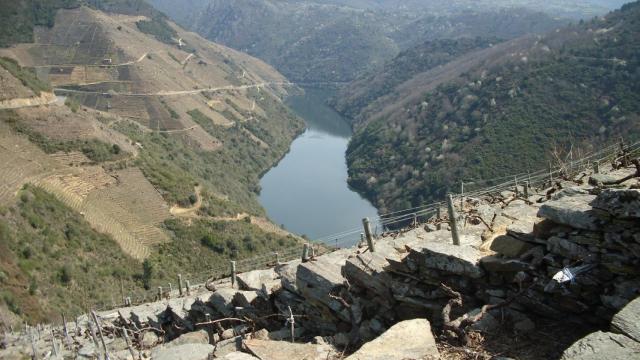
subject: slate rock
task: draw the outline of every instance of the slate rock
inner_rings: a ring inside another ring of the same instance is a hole
[[[491,244],[490,249],[505,256],[514,258],[520,256],[529,250],[534,247],[534,245],[524,241],[518,239],[512,236],[508,235],[502,235],[493,239]]]
[[[223,357],[219,359],[226,360],[260,360],[257,358],[249,354],[241,352],[233,352],[231,353],[227,354]]]
[[[339,301],[330,297],[329,294],[337,294],[344,285],[344,279],[341,274],[341,265],[323,256],[314,261],[305,262],[298,266],[296,276],[296,284],[299,292],[305,299],[313,304],[320,304],[324,305],[335,312],[343,320],[350,321],[348,313]]]
[[[480,261],[481,266],[488,272],[516,272],[523,271],[529,269],[529,264],[523,261],[514,259],[507,259],[501,258],[497,256],[485,256]]]
[[[586,248],[582,246],[572,242],[566,239],[557,237],[550,237],[547,242],[547,249],[551,252],[562,256],[569,259],[576,260],[586,260],[592,258],[594,255]]]
[[[602,222],[600,218],[589,204],[597,198],[593,195],[574,195],[547,202],[541,206],[538,212],[538,216],[551,220],[558,224],[563,224],[577,229],[590,230],[597,230],[601,228]]]
[[[420,359],[424,360],[433,359],[441,359],[431,330],[429,321],[425,319],[414,319],[400,322],[396,324],[381,335],[369,342],[364,344],[360,349],[345,359],[348,360],[387,360]]]
[[[166,347],[182,345],[187,344],[209,344],[209,336],[206,330],[197,331],[186,333],[173,340],[165,345]]]
[[[325,360],[332,351],[331,347],[327,345],[293,343],[285,341],[277,341],[250,339],[244,341],[244,345],[249,351],[260,359],[277,360],[291,360],[295,359],[314,360]]]
[[[218,312],[227,317],[233,316],[234,312],[234,308],[233,301],[235,296],[238,291],[234,289],[230,288],[220,288],[213,293],[209,298],[209,302],[214,308]]]
[[[613,331],[621,333],[639,342],[640,342],[640,297],[630,302],[619,311],[613,318],[611,323],[611,327]]]
[[[208,360],[210,355],[214,350],[214,346],[207,344],[185,344],[181,345],[168,347],[163,346],[155,349],[151,352],[151,358],[154,360]]]
[[[623,335],[598,331],[588,335],[577,341],[564,351],[561,360],[599,360],[603,359],[612,360],[620,360],[637,359],[640,352],[640,344],[629,338]]]
[[[280,278],[276,271],[271,268],[270,269],[260,270],[256,270],[243,273],[237,275],[238,284],[242,290],[246,290],[263,291],[268,296],[274,292],[279,290],[282,286]]]
[[[417,263],[421,271],[432,269],[438,270],[446,273],[464,276],[477,279],[483,276],[484,272],[479,265],[479,260],[484,256],[479,249],[469,246],[458,246],[446,243],[430,243],[418,251],[411,249],[410,253],[408,257]]]
[[[601,209],[616,217],[626,219],[640,219],[640,190],[636,189],[606,189],[601,192],[591,204],[595,208]]]

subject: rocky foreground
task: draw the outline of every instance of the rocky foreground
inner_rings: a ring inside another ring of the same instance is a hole
[[[32,328],[25,332],[5,333],[1,359],[43,358],[99,358],[122,359],[152,358],[161,360],[188,359],[369,359],[514,358],[611,359],[640,359],[640,265],[640,169],[614,166],[603,174],[584,173],[533,189],[519,189],[465,200],[463,209],[457,211],[461,236],[459,245],[453,245],[448,218],[433,218],[415,228],[383,236],[375,241],[374,252],[364,245],[237,275],[235,285],[228,278],[208,286],[175,292],[170,299],[85,316],[63,327]]]

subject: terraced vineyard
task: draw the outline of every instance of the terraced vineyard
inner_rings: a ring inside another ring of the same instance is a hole
[[[168,241],[168,236],[160,229],[159,225],[170,216],[167,205],[159,194],[137,168],[126,169],[109,174],[104,171],[103,167],[93,166],[80,168],[68,169],[67,173],[51,175],[35,182],[36,185],[53,194],[66,205],[84,215],[86,220],[97,230],[111,235],[126,253],[137,259],[145,259],[150,253],[149,246]]]
[[[1,166],[0,177],[0,205],[11,205],[15,200],[16,192],[26,183],[33,179],[36,179],[51,171],[55,170],[59,165],[51,159],[38,148],[25,138],[16,135],[4,124],[0,122],[0,162]]]

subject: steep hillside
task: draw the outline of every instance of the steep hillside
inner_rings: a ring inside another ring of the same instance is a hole
[[[292,0],[283,1],[261,0],[191,0],[185,5],[166,0],[153,0],[154,4],[185,26],[212,40],[246,52],[267,61],[292,80],[300,82],[342,82],[352,80],[361,72],[379,67],[392,58],[400,51],[429,39],[447,38],[463,36],[498,36],[509,38],[532,32],[549,30],[564,22],[548,14],[525,9],[506,9],[508,4],[493,5],[488,2],[473,6],[474,12],[469,13],[469,3],[461,2],[338,1]]]
[[[271,67],[247,55],[207,41],[176,26],[143,2],[101,1],[69,9],[58,9],[50,26],[35,26],[32,40],[0,50],[0,159],[4,166],[0,176],[0,220],[2,244],[7,250],[1,263],[3,290],[0,307],[34,321],[63,310],[75,313],[88,306],[110,303],[123,278],[128,294],[176,280],[177,274],[201,273],[229,260],[297,244],[297,239],[269,223],[256,197],[259,177],[287,152],[290,141],[303,129],[303,123],[280,102],[290,87],[286,79]],[[104,261],[94,262],[95,271],[84,271],[92,256],[118,259],[109,267]],[[70,225],[86,237],[87,244],[69,243],[76,236],[67,232]],[[23,255],[25,247],[39,255]],[[58,285],[54,292],[47,283]]]
[[[489,179],[512,173],[532,171],[546,166],[553,149],[564,154],[571,149],[573,154],[588,150],[599,143],[622,136],[636,139],[640,133],[638,112],[640,105],[639,91],[640,3],[636,2],[604,17],[562,29],[542,37],[525,37],[466,54],[449,63],[416,75],[393,89],[358,114],[360,124],[348,150],[351,184],[372,199],[382,211],[410,207],[430,199],[441,198],[448,189],[458,189],[461,180],[478,184],[480,179]]]

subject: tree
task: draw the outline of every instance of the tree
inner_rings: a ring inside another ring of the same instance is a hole
[[[149,259],[145,259],[143,263],[143,272],[142,279],[143,285],[146,290],[149,290],[151,287],[151,278],[153,277],[154,269],[153,265]]]

